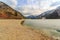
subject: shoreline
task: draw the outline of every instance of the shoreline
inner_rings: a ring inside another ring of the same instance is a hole
[[[0,35],[1,39],[0,40],[9,40],[7,39],[12,40],[55,40],[51,37],[49,37],[41,32],[42,31],[36,30],[31,28],[20,24],[23,20],[24,21],[24,19],[22,20],[12,20],[8,19],[10,20],[0,20]]]

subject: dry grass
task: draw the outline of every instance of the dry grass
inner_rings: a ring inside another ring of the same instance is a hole
[[[0,40],[55,40],[51,37],[49,37],[45,35],[41,32],[40,31],[29,28],[26,27],[21,25],[22,24],[20,24],[22,20],[13,20],[15,19],[11,20],[13,19],[9,20],[2,20],[4,19],[0,20]]]

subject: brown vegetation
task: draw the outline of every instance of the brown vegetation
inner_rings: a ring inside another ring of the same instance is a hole
[[[15,10],[6,4],[2,2],[0,2],[0,18],[5,19],[5,18],[8,19],[23,19],[24,17],[21,13]]]

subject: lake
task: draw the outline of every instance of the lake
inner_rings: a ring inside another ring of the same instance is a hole
[[[40,30],[44,30],[46,33],[55,37],[60,38],[60,19],[26,19],[24,23],[24,25],[30,26],[32,28]]]

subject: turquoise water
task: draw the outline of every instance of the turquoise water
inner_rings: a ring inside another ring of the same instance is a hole
[[[39,30],[41,29],[46,31],[46,34],[48,31],[49,34],[55,37],[60,38],[60,19],[34,19],[36,20],[32,19],[26,19],[24,23],[24,25],[26,25]]]

